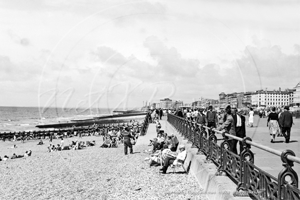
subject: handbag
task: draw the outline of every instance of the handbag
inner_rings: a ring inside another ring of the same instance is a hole
[[[130,143],[133,145],[137,144],[136,143],[136,140],[132,139],[130,139]]]

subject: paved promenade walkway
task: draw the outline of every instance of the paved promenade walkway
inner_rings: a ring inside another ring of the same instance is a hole
[[[255,115],[254,126],[253,128],[247,127],[246,131],[246,135],[251,138],[255,142],[272,148],[281,151],[281,152],[287,149],[293,150],[297,157],[300,157],[300,119],[294,119],[295,125],[293,125],[291,133],[291,138],[290,143],[285,143],[284,137],[279,137],[275,139],[275,143],[270,143],[271,139],[269,134],[269,130],[267,126],[267,118],[260,118]],[[251,149],[255,155],[254,156],[254,161],[255,165],[259,167],[274,176],[278,177],[279,172],[283,169],[282,162],[280,157],[265,151],[259,149],[253,146]],[[297,173],[299,177],[300,174],[300,164],[294,162],[294,169]]]

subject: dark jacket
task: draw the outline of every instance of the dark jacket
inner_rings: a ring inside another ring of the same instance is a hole
[[[217,117],[216,112],[212,111],[208,110],[210,111],[207,111],[206,115],[206,119],[208,123],[216,123],[218,121]]]
[[[245,121],[245,117],[243,115],[239,115],[241,119],[241,126],[237,127],[237,115],[231,115],[233,116],[235,128],[236,136],[243,138],[246,137],[246,130]]]
[[[122,134],[123,138],[124,136],[124,141],[130,141],[130,138],[134,138],[133,137],[130,132],[124,131]]]
[[[236,136],[235,126],[234,122],[235,123],[232,115],[231,114],[227,114],[226,119],[226,120],[218,129],[218,130],[222,130],[224,129],[230,134]],[[231,140],[231,138],[228,139]]]
[[[206,117],[203,113],[199,113],[197,117],[197,123],[204,125],[205,125],[207,121],[206,122]]]
[[[279,120],[279,123],[281,127],[286,127],[284,128],[292,127],[293,122],[293,118],[292,114],[288,111],[283,111],[285,112],[281,113]]]
[[[182,111],[180,109],[177,113],[178,118],[179,117],[183,117],[182,118],[184,117]]]

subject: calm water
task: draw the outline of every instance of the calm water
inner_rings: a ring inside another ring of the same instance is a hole
[[[77,109],[67,108],[69,109],[56,108],[40,109],[37,107],[0,107],[0,132],[6,131],[23,130],[29,130],[36,129],[35,126],[39,124],[55,123],[62,122],[66,122],[72,119],[81,119],[96,116],[106,115],[110,113],[110,111],[106,109]]]

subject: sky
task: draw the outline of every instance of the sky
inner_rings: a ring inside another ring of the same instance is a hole
[[[253,91],[267,88],[268,90],[292,88],[300,81],[300,1],[232,0],[227,1],[213,0],[163,0],[157,1],[135,0],[131,1],[111,0],[0,0],[0,89],[1,93],[0,106],[37,106],[45,108],[50,106],[61,107],[122,109],[140,107],[150,102],[159,102],[160,99],[169,98],[187,103],[204,98],[218,99],[219,92],[227,93]]]

